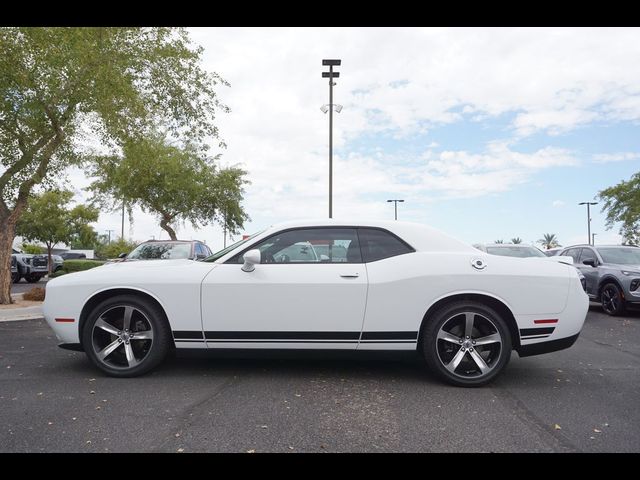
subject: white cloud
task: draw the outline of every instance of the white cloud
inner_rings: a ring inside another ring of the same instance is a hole
[[[599,154],[593,155],[593,159],[595,163],[605,163],[632,160],[640,159],[640,153],[636,152],[616,152],[618,153],[604,154]]]

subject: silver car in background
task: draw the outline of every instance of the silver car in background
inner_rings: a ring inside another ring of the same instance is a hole
[[[564,249],[559,255],[573,258],[574,266],[582,272],[586,280],[586,293],[592,301],[600,302],[604,311],[610,315],[621,315],[628,306],[640,306],[640,247],[632,246],[608,245],[575,245]]]

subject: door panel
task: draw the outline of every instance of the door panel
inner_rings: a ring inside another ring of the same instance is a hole
[[[213,348],[322,348],[356,349],[363,322],[367,291],[367,274],[364,264],[348,263],[277,263],[256,265],[253,272],[243,272],[240,264],[222,264],[212,270],[202,283],[202,320],[208,347]]]

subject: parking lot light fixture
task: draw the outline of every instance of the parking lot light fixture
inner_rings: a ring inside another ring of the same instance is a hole
[[[591,238],[590,225],[591,221],[590,212],[590,206],[593,205],[597,205],[597,202],[580,202],[579,205],[586,205],[587,207],[587,217],[588,237],[588,244],[591,245],[592,237]]]
[[[391,199],[386,201],[388,202],[386,203],[394,202],[394,211],[395,215],[394,216],[395,220],[397,220],[397,204],[399,203],[403,203],[404,201],[404,199]]]
[[[334,107],[340,107],[335,110],[340,113],[342,106],[335,106],[333,103],[333,87],[336,83],[332,80],[339,77],[340,73],[333,70],[334,66],[341,66],[341,59],[322,59],[322,66],[329,66],[329,72],[322,72],[322,78],[329,78],[329,104],[321,107],[323,113],[329,112],[329,218],[332,218],[332,152],[333,144],[332,140],[333,116]]]

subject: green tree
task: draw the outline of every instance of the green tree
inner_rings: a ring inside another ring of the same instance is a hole
[[[519,237],[514,237],[516,238],[512,238],[511,241],[512,244],[520,244],[522,243],[522,239]]]
[[[126,239],[118,238],[120,239],[111,242],[102,244],[97,248],[95,252],[97,258],[105,260],[110,259],[114,259],[118,257],[121,253],[129,253],[137,246],[139,242],[131,241],[127,241]]]
[[[496,239],[494,243],[497,244],[502,244],[505,242],[501,239],[498,239],[497,241]]]
[[[77,222],[71,225],[71,237],[69,243],[72,249],[76,249],[95,250],[100,244],[98,237],[98,234],[92,226],[84,221],[85,218],[93,218],[95,210],[94,207],[87,205],[78,205],[72,210],[71,220],[77,219]]]
[[[11,303],[10,256],[16,226],[35,185],[50,183],[68,167],[83,162],[86,150],[78,140],[88,133],[101,140],[104,147],[117,150],[125,139],[138,136],[153,126],[162,125],[168,133],[201,144],[204,137],[218,139],[218,132],[213,122],[215,112],[228,109],[218,102],[213,88],[218,84],[227,84],[216,74],[207,72],[200,67],[202,48],[192,46],[185,29],[163,28],[53,28],[7,27],[0,29],[0,304]]]
[[[638,245],[640,244],[640,171],[632,176],[630,180],[621,182],[611,187],[605,189],[599,192],[598,198],[604,201],[602,211],[606,213],[606,225],[607,229],[611,229],[616,222],[622,222],[619,232],[623,238],[624,243]]]
[[[158,134],[124,143],[122,156],[110,156],[96,157],[90,174],[97,179],[88,187],[94,194],[94,200],[104,208],[111,209],[119,208],[123,198],[130,209],[136,204],[144,211],[157,216],[160,225],[173,240],[177,239],[175,229],[177,223],[189,222],[196,228],[215,221],[225,226],[232,233],[237,233],[248,217],[241,206],[245,172],[238,168],[217,169],[214,159],[209,158],[189,144],[182,146],[171,145]]]
[[[51,250],[57,243],[69,243],[75,234],[75,229],[98,220],[99,210],[80,205],[70,210],[67,208],[73,197],[73,192],[62,190],[51,190],[39,195],[33,195],[29,200],[26,208],[23,212],[17,225],[16,232],[28,241],[38,241],[44,243],[47,250],[49,269],[50,274],[52,267]]]
[[[44,248],[38,245],[26,243],[26,242],[22,244],[22,252],[28,254],[40,254],[44,253]]]
[[[556,234],[551,234],[545,233],[542,238],[537,241],[537,243],[539,243],[547,250],[557,247],[561,246],[558,241],[557,238]]]

